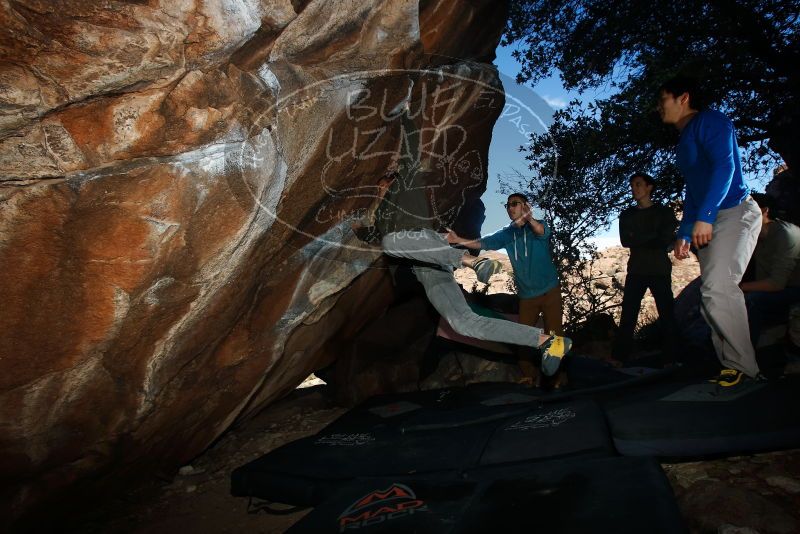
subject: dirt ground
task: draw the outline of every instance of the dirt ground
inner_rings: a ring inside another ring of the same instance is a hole
[[[154,480],[152,484],[115,499],[93,517],[83,519],[67,530],[82,533],[143,533],[153,534],[182,532],[203,533],[282,533],[305,515],[308,509],[285,515],[269,515],[263,512],[248,514],[248,499],[230,496],[230,475],[232,470],[286,443],[316,433],[347,410],[332,405],[325,392],[325,386],[313,386],[299,389],[241,426],[230,431],[189,466],[184,466],[171,483]]]
[[[263,512],[248,513],[248,499],[232,497],[229,492],[229,477],[233,469],[283,444],[315,433],[347,410],[332,404],[323,385],[300,388],[255,418],[229,432],[189,466],[185,466],[171,482],[154,481],[150,487],[142,488],[115,499],[93,518],[80,521],[66,531],[86,533],[124,533],[155,534],[180,532],[207,533],[281,533],[302,518],[309,510],[280,515],[269,515]],[[800,532],[800,450],[794,450],[708,461],[664,465],[684,517],[692,533],[753,534]]]

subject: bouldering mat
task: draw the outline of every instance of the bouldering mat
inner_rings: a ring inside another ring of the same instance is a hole
[[[659,465],[650,458],[571,459],[466,473],[461,480],[441,480],[418,477],[362,479],[351,482],[292,527],[290,533],[360,531],[368,533],[440,533],[525,532],[570,533],[601,532],[628,533],[686,533],[669,483]]]
[[[486,388],[476,388],[481,393],[468,400],[448,400],[451,409],[416,407],[435,398],[415,394],[408,397],[395,396],[390,404],[397,409],[386,409],[389,398],[369,401],[345,415],[315,435],[289,443],[235,470],[231,477],[233,495],[254,497],[295,505],[315,505],[343,482],[354,478],[427,473],[442,477],[453,477],[469,468],[574,455],[599,456],[614,454],[604,417],[597,403],[589,398],[547,403],[520,402],[524,397],[497,388],[492,396]],[[467,390],[454,393],[466,396]]]
[[[784,378],[767,381],[747,381],[736,389],[720,388],[713,383],[695,381],[657,384],[622,395],[604,405],[617,450],[623,454],[675,457],[718,455],[800,447],[800,376],[789,376]]]

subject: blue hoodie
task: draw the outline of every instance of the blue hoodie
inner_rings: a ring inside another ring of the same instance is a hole
[[[747,197],[749,191],[744,182],[735,132],[732,122],[720,111],[708,110],[696,114],[682,130],[677,150],[676,163],[685,179],[686,189],[682,220],[677,236],[690,242],[693,225],[697,220],[713,224],[719,210],[737,206]]]
[[[545,226],[544,235],[536,235],[528,223],[520,229],[512,224],[490,235],[480,239],[482,249],[490,250],[507,249],[514,272],[518,296],[525,299],[541,296],[559,284],[558,276],[551,257],[549,240],[551,233],[549,225],[543,221],[539,221]]]

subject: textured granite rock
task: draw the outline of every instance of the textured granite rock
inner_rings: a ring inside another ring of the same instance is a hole
[[[0,3],[0,296],[0,476],[9,481],[0,492],[0,516],[12,518],[71,487],[102,491],[141,473],[175,470],[202,451],[236,421],[248,417],[339,356],[338,348],[387,307],[393,298],[386,271],[376,264],[380,252],[357,243],[349,223],[374,201],[375,181],[401,154],[399,121],[385,114],[412,88],[411,112],[424,133],[426,161],[441,171],[442,181],[429,189],[441,222],[452,223],[467,214],[485,188],[487,152],[493,124],[504,102],[496,70],[489,63],[503,26],[503,5],[491,1],[247,0],[104,2],[22,0]]]

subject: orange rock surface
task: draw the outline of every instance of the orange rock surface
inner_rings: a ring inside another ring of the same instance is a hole
[[[81,489],[102,491],[156,470],[169,472],[194,457],[234,424],[284,395],[313,371],[337,358],[336,347],[391,304],[392,290],[378,251],[357,243],[347,220],[373,203],[376,180],[400,155],[399,122],[385,115],[415,81],[411,107],[427,141],[425,157],[444,177],[432,193],[443,223],[463,216],[484,190],[491,129],[503,105],[502,86],[490,62],[504,24],[503,5],[489,0],[313,0],[243,0],[107,2],[21,0],[0,3],[0,394],[0,525]],[[497,96],[491,105],[478,106],[488,92]]]

